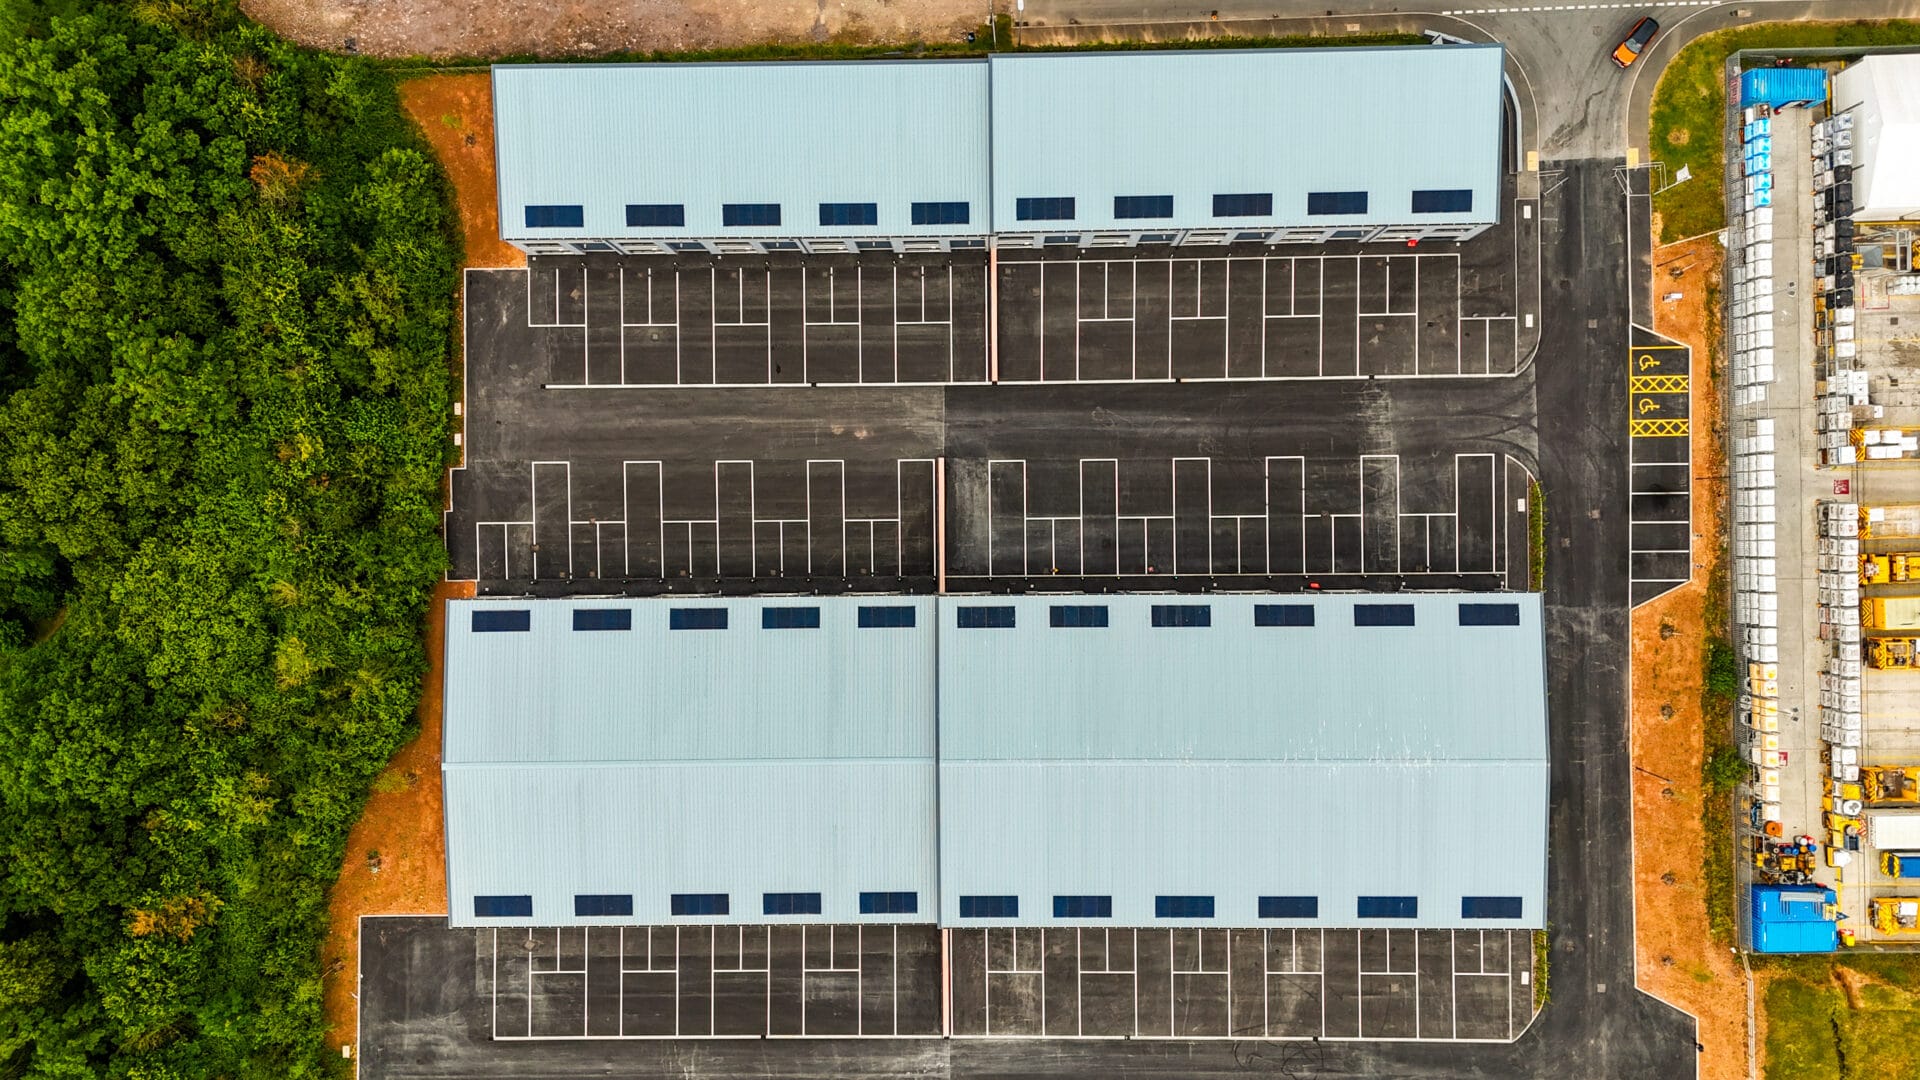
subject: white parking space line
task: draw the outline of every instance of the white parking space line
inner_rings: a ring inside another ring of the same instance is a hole
[[[934,506],[939,494],[930,488],[918,495],[923,473],[929,486],[937,475],[936,458],[894,459],[894,490],[883,498],[891,513],[849,514],[844,459],[811,459],[804,462],[806,508],[802,517],[762,516],[758,463],[752,460],[715,460],[711,467],[711,515],[703,503],[695,514],[669,515],[665,496],[669,472],[661,460],[629,460],[621,463],[621,503],[618,516],[582,517],[575,512],[570,461],[537,461],[529,464],[529,519],[475,521],[476,575],[493,580],[492,566],[498,562],[500,579],[513,580],[516,570],[533,580],[572,576],[584,570],[574,563],[575,529],[591,531],[592,575],[601,579],[648,575],[636,568],[636,555],[657,552],[661,575],[727,575],[726,566],[744,563],[753,577],[802,572],[802,566],[788,566],[788,551],[803,548],[805,574],[902,576],[922,572],[906,564],[909,543],[932,544],[932,538],[908,534],[908,501]],[[555,483],[564,490],[565,554],[540,550],[539,531],[550,523],[540,509],[543,490],[552,498]],[[728,479],[745,487],[747,512],[735,523],[745,531],[746,551],[737,552],[722,531],[724,487]],[[710,539],[714,565],[666,565],[669,540],[680,541],[691,559]],[[816,551],[815,526],[828,527],[839,535],[838,566],[832,565],[833,553]],[[765,566],[758,541],[769,534],[777,540],[778,561]],[[815,500],[816,480],[834,493],[833,499]],[[867,558],[870,566],[851,563],[855,551]],[[540,477],[542,469],[559,471],[558,477]],[[492,558],[497,536],[499,557]]]
[[[820,331],[852,329],[857,385],[934,386],[985,381],[988,376],[985,349],[963,364],[956,315],[963,305],[960,282],[969,269],[941,264],[919,265],[906,277],[899,266],[736,268],[703,266],[646,267],[622,264],[618,270],[618,382],[594,381],[587,374],[587,338],[581,337],[581,374],[545,384],[547,389],[578,389],[775,386],[777,358],[784,349],[798,349],[800,370],[795,386],[815,382],[814,355]],[[541,267],[526,272],[527,326],[544,329],[593,329],[586,267]],[[721,331],[762,330],[766,340],[767,361],[764,375],[753,381],[689,378],[690,370],[715,374],[722,361]],[[945,373],[931,379],[901,379],[902,328],[945,330]],[[629,362],[628,330],[671,331],[674,362],[671,381],[636,379]],[[862,310],[865,288],[885,276],[892,319],[887,340],[869,338]],[[710,299],[706,345],[687,352],[684,312],[688,293]],[[776,318],[775,278],[798,273],[798,316],[790,322]],[[546,311],[558,318],[563,299],[579,290],[580,321],[548,321]],[[988,268],[979,266],[983,335],[987,327]],[[812,317],[824,300],[825,318]],[[671,279],[672,301],[664,296]]]
[[[1123,502],[1117,458],[1079,458],[1073,492],[1054,505],[1036,505],[1026,459],[989,458],[985,475],[986,574],[956,574],[960,577],[1194,575],[1225,576],[1500,573],[1506,552],[1499,540],[1505,482],[1496,453],[1454,454],[1451,509],[1408,509],[1405,505],[1406,482],[1400,454],[1359,454],[1360,477],[1351,495],[1353,511],[1306,512],[1305,457],[1272,455],[1263,459],[1262,483],[1216,492],[1213,458],[1174,457],[1126,463],[1129,476],[1149,479],[1165,467],[1164,503]],[[1460,533],[1462,474],[1482,471],[1468,463],[1483,460],[1488,483],[1484,545],[1491,550],[1491,569],[1466,569]],[[1298,568],[1273,558],[1290,521],[1298,521],[1301,534]],[[1113,569],[1091,569],[1089,541],[1110,536],[1116,545]],[[1451,557],[1435,558],[1436,523],[1451,539]],[[1205,522],[1199,552],[1186,549],[1182,533],[1189,533]],[[1384,518],[1383,537],[1370,541],[1368,524]],[[1165,529],[1165,551],[1155,545],[1155,526]],[[1392,507],[1373,505],[1391,486]],[[1309,557],[1323,539],[1326,558],[1316,561]],[[1408,545],[1418,542],[1417,559],[1408,560]],[[1356,539],[1340,540],[1342,528],[1353,529]],[[1368,477],[1382,490],[1369,493]]]
[[[1078,260],[1000,259],[1002,266],[1038,268],[1037,375],[1029,381],[1139,382],[1139,333],[1130,336],[1132,379],[1082,379],[1080,354],[1083,325],[1128,322],[1139,328],[1139,300],[1143,267],[1156,276],[1164,266],[1167,304],[1167,371],[1172,372],[1176,362],[1172,327],[1178,324],[1230,324],[1233,316],[1232,264],[1258,260],[1261,267],[1260,322],[1314,319],[1318,329],[1318,356],[1313,374],[1277,375],[1267,355],[1267,333],[1261,333],[1259,374],[1232,374],[1231,356],[1224,351],[1219,375],[1182,374],[1182,381],[1246,381],[1311,378],[1366,378],[1361,351],[1361,319],[1415,319],[1408,347],[1414,371],[1387,376],[1398,378],[1438,378],[1472,374],[1506,378],[1514,372],[1494,370],[1491,334],[1496,331],[1513,339],[1508,364],[1518,358],[1518,321],[1515,315],[1455,315],[1455,368],[1434,370],[1420,354],[1420,267],[1442,260],[1452,264],[1454,313],[1463,310],[1460,257],[1457,253],[1425,253],[1412,255],[1280,255]],[[1324,315],[1328,282],[1327,265],[1333,263],[1353,267],[1355,351],[1350,371],[1326,371]],[[1069,266],[1075,275],[1075,353],[1069,376],[1060,357],[1048,355],[1046,274],[1067,272]],[[1132,283],[1132,302],[1124,315],[1111,308],[1112,276],[1121,267]],[[1304,266],[1313,266],[1315,311],[1300,312],[1299,281]],[[1286,266],[1290,285],[1284,306],[1268,295],[1275,266]],[[1470,322],[1481,326],[1480,355],[1470,358],[1460,355]],[[1090,276],[1105,290],[1098,315],[1087,315]],[[1361,301],[1374,273],[1379,274],[1380,306],[1371,309]],[[1204,266],[1225,263],[1220,284],[1209,287]],[[1207,312],[1216,289],[1222,290],[1216,312]],[[1148,376],[1148,381],[1168,381],[1172,374]]]

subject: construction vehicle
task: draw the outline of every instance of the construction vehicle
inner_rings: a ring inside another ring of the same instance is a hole
[[[1863,505],[1859,509],[1859,535],[1861,539],[1882,538],[1920,538],[1920,505],[1904,505],[1868,507]]]
[[[1920,854],[1887,852],[1881,855],[1881,872],[1886,877],[1899,880],[1911,880],[1920,879]]]
[[[1906,897],[1873,898],[1870,903],[1872,924],[1879,933],[1891,935],[1898,934],[1920,934],[1920,898]]]
[[[1887,552],[1861,555],[1859,559],[1861,585],[1873,585],[1920,581],[1920,552]]]
[[[1862,627],[1869,630],[1884,630],[1907,631],[1920,630],[1920,596],[1866,598],[1861,601]]]
[[[1868,667],[1875,670],[1914,670],[1920,666],[1915,660],[1920,653],[1920,638],[1908,637],[1875,637],[1866,639],[1866,658]]]
[[[1870,806],[1920,805],[1920,766],[1871,765],[1861,767],[1860,796]]]

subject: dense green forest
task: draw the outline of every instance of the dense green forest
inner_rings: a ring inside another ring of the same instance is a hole
[[[343,1064],[322,1045],[319,951],[327,891],[369,781],[408,735],[424,668],[421,620],[445,556],[436,532],[453,386],[449,371],[457,250],[443,175],[398,108],[390,77],[366,62],[297,50],[217,3],[154,0],[130,5],[0,0],[0,917],[0,1077],[274,1078],[335,1073]]]

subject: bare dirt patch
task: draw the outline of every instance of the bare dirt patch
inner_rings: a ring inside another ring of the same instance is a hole
[[[1718,382],[1710,373],[1708,304],[1716,301],[1722,255],[1716,238],[1707,237],[1655,250],[1656,293],[1683,292],[1680,302],[1660,302],[1654,328],[1693,347],[1692,411],[1694,580],[1632,613],[1633,699],[1632,709],[1637,981],[1642,988],[1698,1017],[1702,1080],[1742,1080],[1747,1074],[1744,973],[1729,949],[1713,941],[1708,930],[1702,852],[1709,839],[1703,835],[1704,677],[1708,582],[1718,555],[1723,477]]]
[[[398,86],[402,106],[429,142],[453,186],[465,243],[465,265],[472,267],[525,267],[525,254],[501,240],[497,209],[492,107],[489,75],[482,73],[429,75],[409,79]]]
[[[350,835],[341,873],[330,897],[329,930],[321,955],[326,976],[325,1003],[330,1045],[352,1044],[357,1041],[358,918],[366,914],[447,914],[440,758],[446,600],[474,596],[472,582],[441,582],[435,589],[427,618],[429,668],[422,687],[419,735],[395,756],[375,782],[361,818]]]
[[[370,4],[363,0],[240,0],[246,14],[292,40],[314,47],[386,57],[492,57],[513,55],[568,56],[617,52],[680,51],[781,42],[895,43],[951,40],[985,23],[986,5],[975,0],[634,0],[587,3],[580,0],[426,0]]]

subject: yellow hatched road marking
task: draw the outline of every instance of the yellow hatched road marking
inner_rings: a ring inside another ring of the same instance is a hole
[[[1630,376],[1630,391],[1634,393],[1686,393],[1689,389],[1689,379],[1687,375],[1674,374]]]
[[[1690,432],[1689,421],[1685,418],[1668,418],[1664,419],[1630,420],[1630,436],[1635,437],[1687,437]]]

